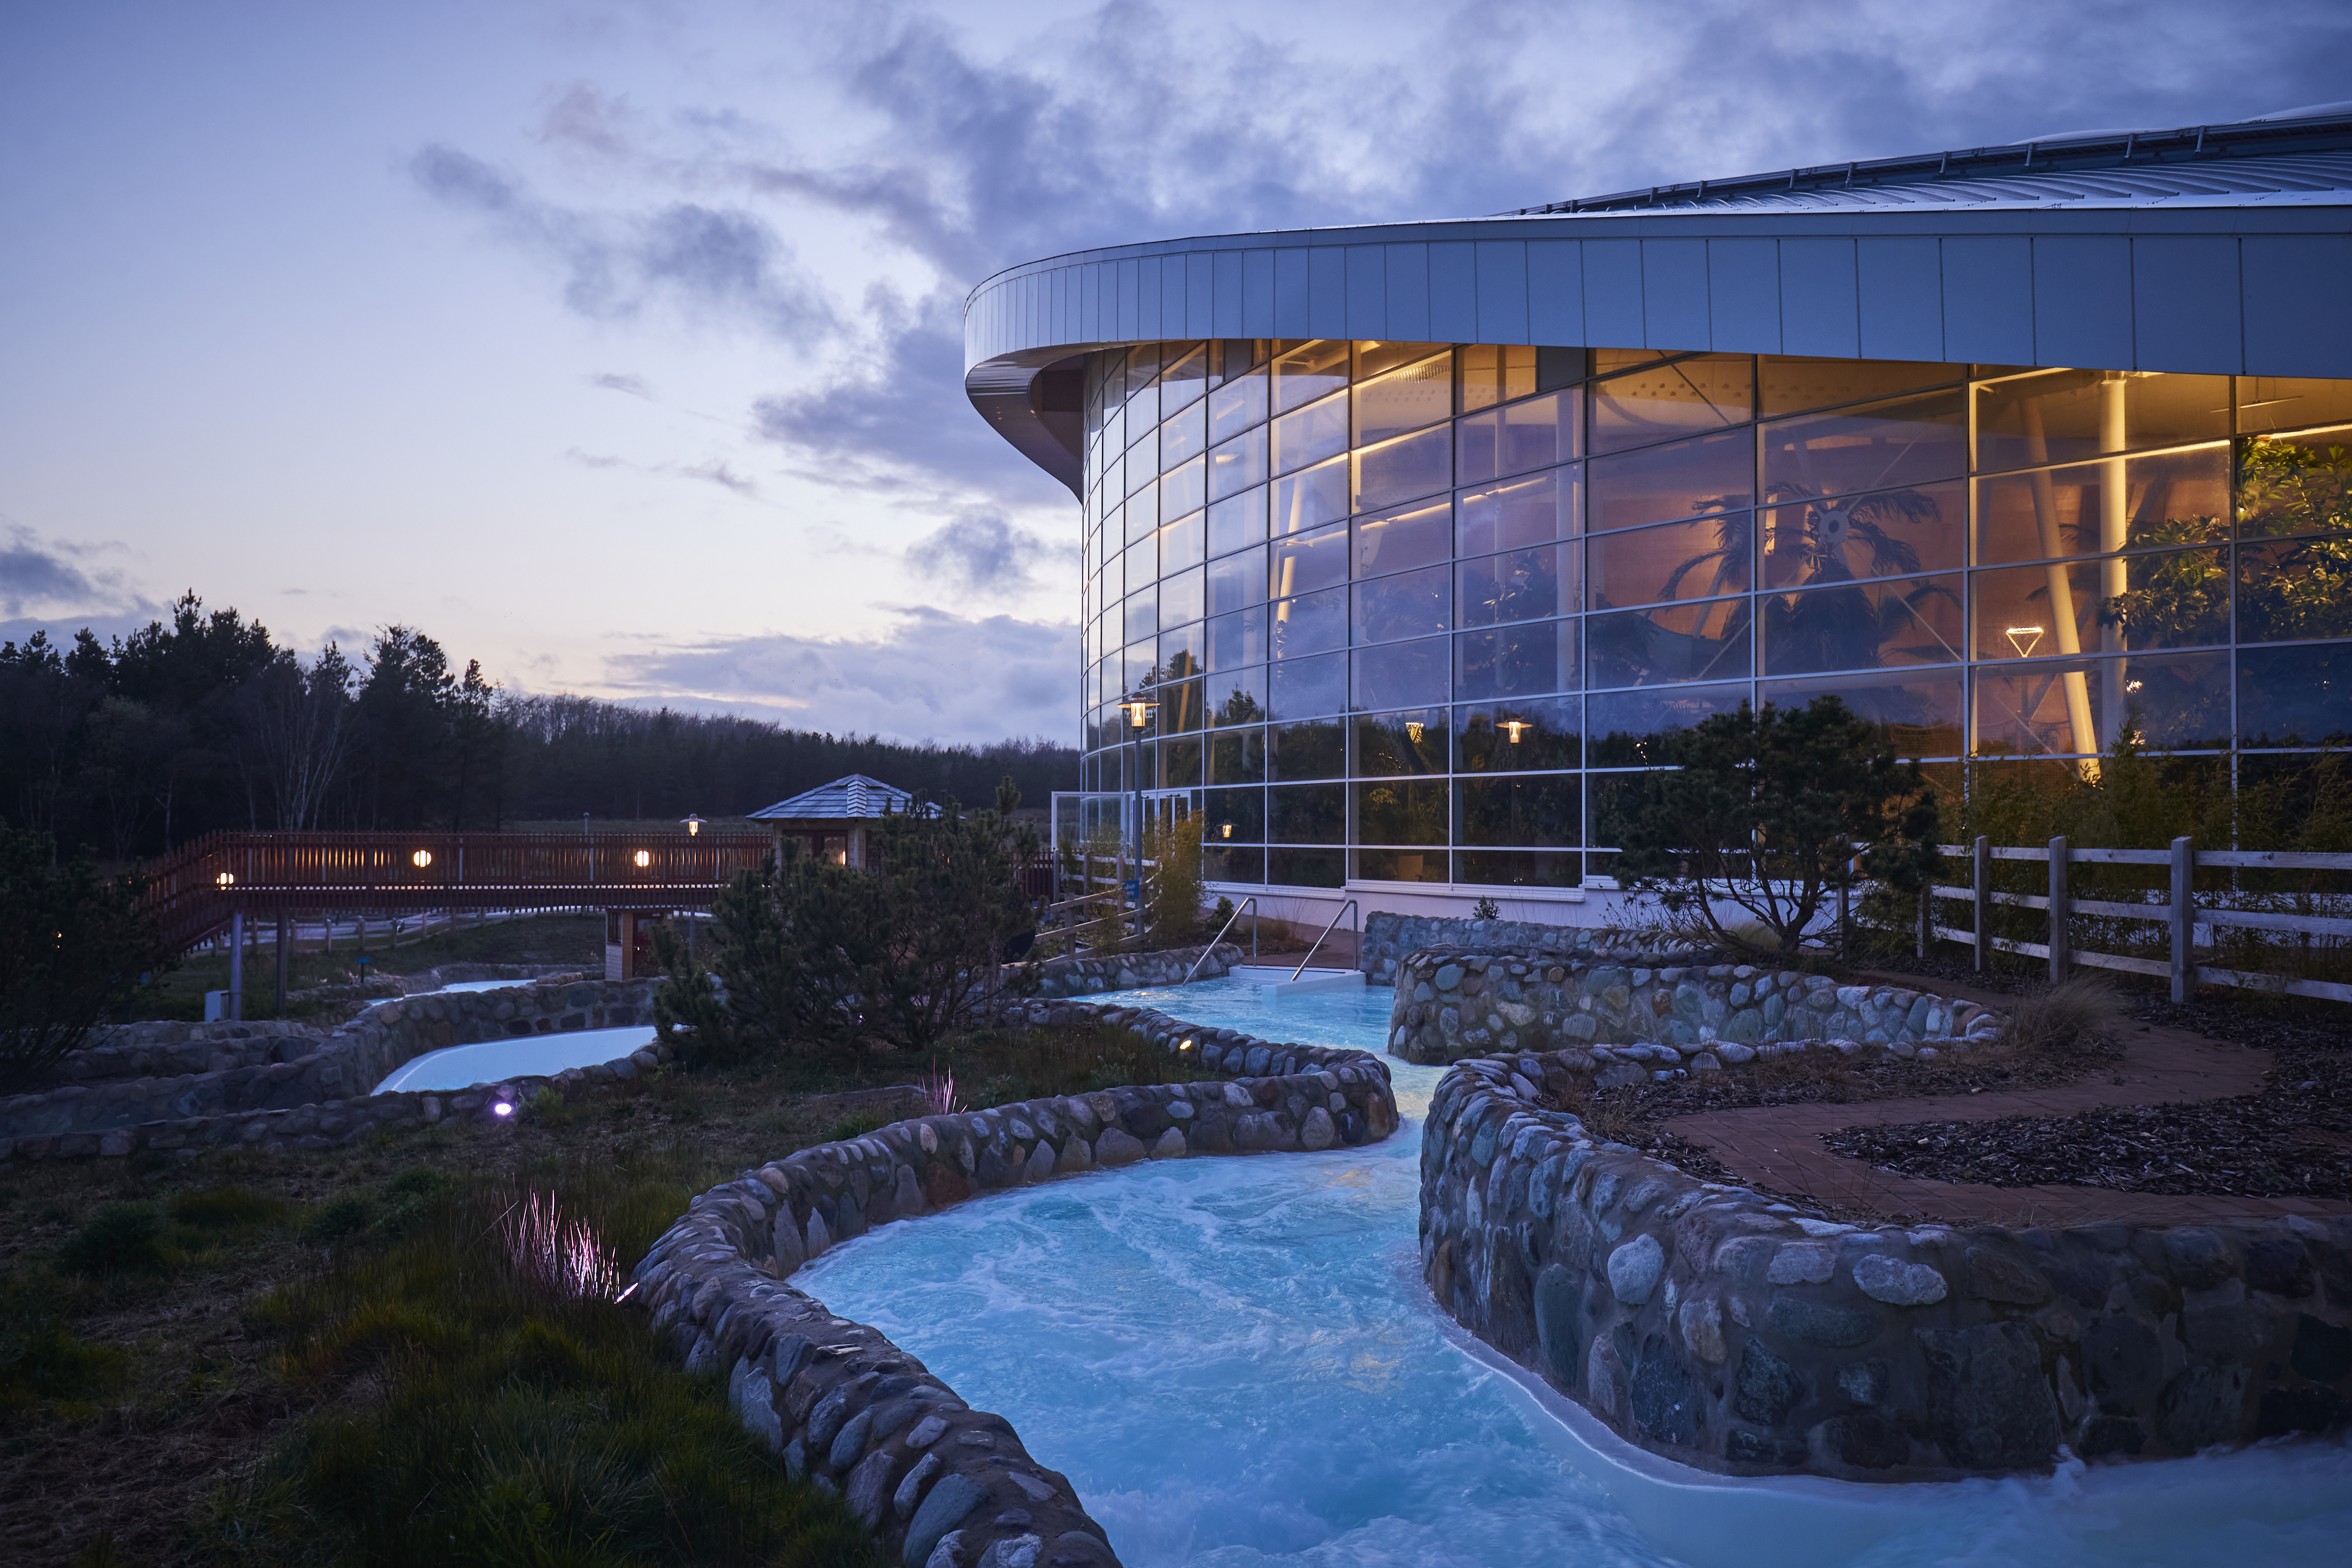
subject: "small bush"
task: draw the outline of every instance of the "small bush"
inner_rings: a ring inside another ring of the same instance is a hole
[[[119,1204],[106,1206],[57,1250],[57,1265],[67,1272],[88,1276],[166,1272],[184,1260],[184,1255],[167,1244],[163,1215],[150,1204]]]
[[[840,1142],[856,1138],[875,1131],[887,1123],[882,1115],[872,1112],[857,1112],[842,1116],[827,1127],[823,1139],[827,1142]]]
[[[345,1241],[368,1230],[377,1219],[375,1200],[364,1194],[344,1194],[314,1206],[302,1226],[304,1237],[314,1243],[331,1244]]]
[[[2074,1050],[2095,1037],[2103,1036],[2124,1011],[2124,1001],[2112,986],[2095,977],[2080,976],[2021,999],[2013,1006],[1997,1043],[2021,1054],[2055,1056]]]
[[[184,1192],[172,1199],[167,1208],[173,1223],[199,1231],[218,1232],[234,1231],[275,1223],[286,1217],[289,1207],[284,1201],[234,1185]]]

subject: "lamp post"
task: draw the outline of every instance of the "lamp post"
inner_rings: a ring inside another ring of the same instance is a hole
[[[1136,908],[1135,912],[1135,934],[1139,948],[1145,934],[1145,914],[1142,892],[1143,867],[1143,796],[1141,740],[1159,703],[1135,695],[1123,699],[1119,704],[1128,720],[1133,749],[1132,787],[1133,796],[1133,859]]]
[[[695,948],[696,912],[690,907],[683,911],[686,918],[689,962],[693,958]],[[688,816],[680,820],[681,825],[685,826],[690,839],[697,837],[705,821],[697,814],[689,813]]]

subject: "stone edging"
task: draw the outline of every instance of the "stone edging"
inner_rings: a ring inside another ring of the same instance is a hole
[[[1216,945],[1213,950],[1199,946],[1140,952],[1055,958],[1035,964],[1039,979],[1037,994],[1049,999],[1104,992],[1181,984],[1194,963],[1202,959],[1196,979],[1222,977],[1243,957],[1240,946],[1229,942]]]
[[[1597,1070],[1593,1051],[1570,1049],[1456,1062],[1433,1097],[1423,1147],[1422,1248],[1424,1274],[1439,1304],[1476,1335],[1591,1410],[1632,1443],[1686,1464],[1743,1475],[1802,1471],[1862,1480],[1901,1480],[2040,1468],[2065,1448],[2084,1458],[2154,1457],[2341,1425],[2352,1402],[2352,1216],[2232,1226],[2084,1226],[2063,1230],[1832,1224],[1742,1188],[1701,1182],[1622,1145],[1595,1141],[1575,1117],[1543,1106]]]
[[[2001,1015],[1977,1004],[1892,986],[1841,986],[1827,977],[1703,961],[1709,955],[1617,951],[1559,952],[1533,949],[1471,949],[1441,945],[1416,951],[1400,963],[1389,1049],[1407,1060],[1439,1065],[1491,1052],[1542,1051],[1602,1042],[1626,1062],[1653,1061],[1665,1070],[1739,1065],[1778,1047],[1806,1046],[1906,1057],[1964,1048],[1995,1036]]]
[[[1019,1568],[1115,1564],[1118,1560],[1066,1478],[1037,1465],[1003,1418],[970,1409],[920,1363],[872,1329],[841,1318],[784,1281],[807,1258],[877,1225],[947,1206],[979,1193],[1143,1159],[1370,1143],[1399,1125],[1385,1064],[1360,1052],[1275,1044],[1227,1030],[1199,1029],[1151,1010],[1039,1001],[1008,1003],[1004,1021],[1055,1022],[1089,1016],[1141,1030],[1166,1048],[1197,1050],[1205,1063],[1278,1075],[1102,1091],[898,1122],[864,1137],[806,1149],[705,1193],[636,1266],[636,1290],[691,1369],[725,1373],[738,1415],[799,1474],[840,1491],[887,1552],[910,1568]]]

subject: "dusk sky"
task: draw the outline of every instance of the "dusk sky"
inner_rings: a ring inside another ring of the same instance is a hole
[[[915,739],[1076,738],[1076,504],[985,428],[961,393],[961,300],[999,267],[1077,247],[1199,233],[1465,216],[1630,186],[2105,127],[2193,125],[2352,97],[2352,7],[2329,3],[1562,4],[1023,5],[146,3],[0,0],[0,636],[141,625],[185,587],[246,612],[307,653],[331,637],[356,656],[383,623],[416,625],[517,691],[574,691]]]

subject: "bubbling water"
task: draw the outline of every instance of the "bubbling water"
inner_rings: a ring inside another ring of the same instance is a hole
[[[794,1278],[832,1309],[882,1329],[975,1405],[1009,1417],[1040,1462],[1066,1472],[1129,1568],[1479,1567],[1538,1563],[1798,1565],[2338,1563],[2352,1519],[2352,1461],[2340,1443],[2303,1443],[2191,1459],[2087,1468],[2070,1463],[2050,1476],[1929,1485],[1866,1486],[1818,1479],[1758,1480],[1712,1477],[1634,1450],[1550,1388],[1478,1345],[1433,1305],[1421,1278],[1417,1242],[1420,1122],[1442,1069],[1390,1062],[1405,1127],[1381,1145],[1301,1154],[1155,1163],[991,1195],[837,1246]],[[1250,986],[1208,982],[1104,997],[1282,1041],[1381,1049],[1391,993],[1384,989],[1263,999]]]

